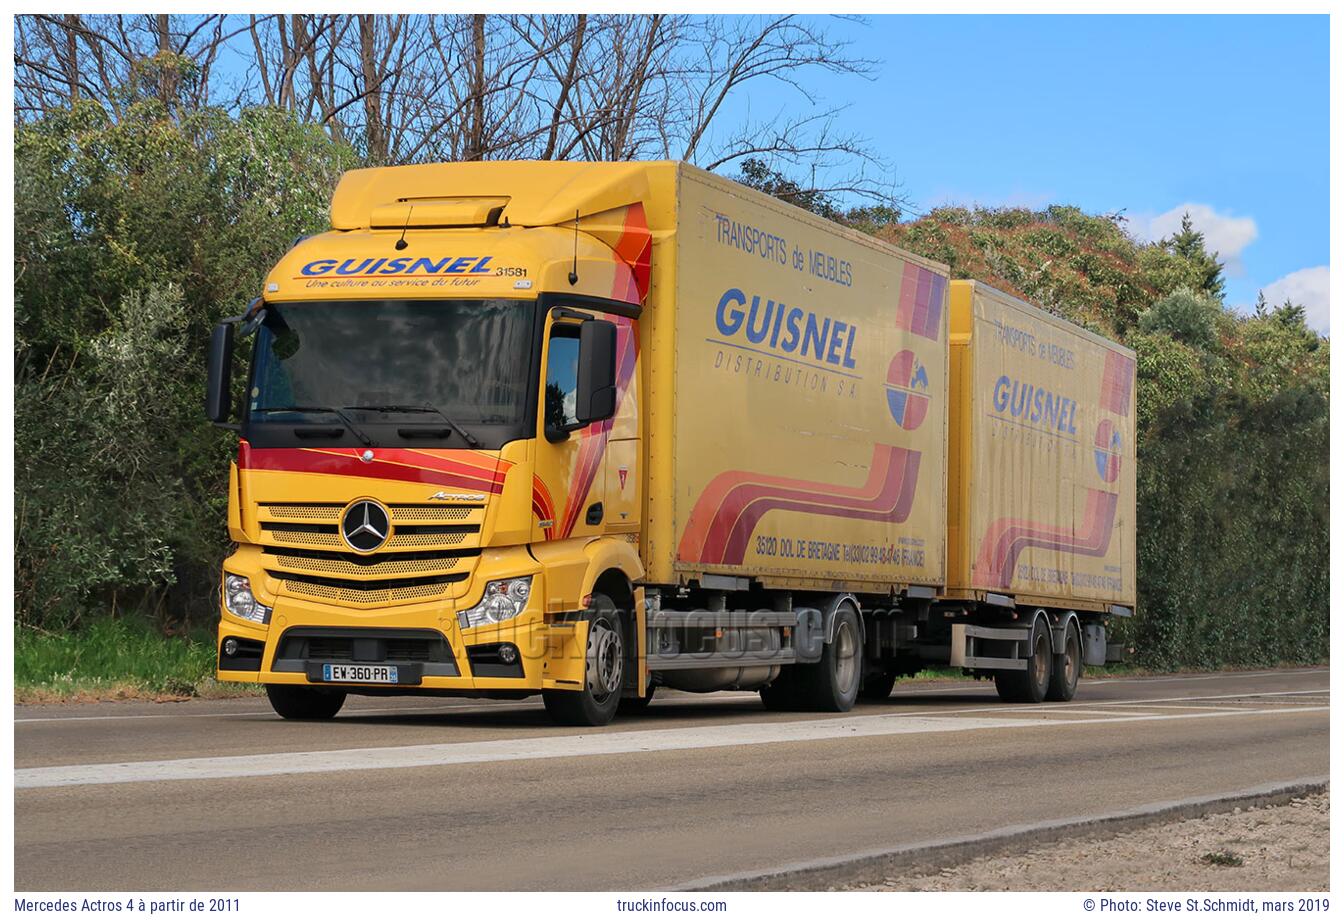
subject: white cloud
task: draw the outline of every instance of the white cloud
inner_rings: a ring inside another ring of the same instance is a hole
[[[1188,202],[1179,205],[1159,215],[1149,218],[1137,215],[1133,219],[1134,232],[1144,241],[1155,241],[1172,235],[1180,230],[1183,216],[1188,213],[1194,229],[1204,234],[1206,248],[1211,252],[1217,252],[1220,260],[1224,262],[1227,274],[1238,277],[1245,272],[1240,258],[1242,251],[1258,237],[1258,226],[1253,218],[1220,213],[1207,204]]]
[[[1280,306],[1286,299],[1305,308],[1308,325],[1324,334],[1329,334],[1329,266],[1315,266],[1294,271],[1264,287],[1261,291],[1270,306]]]

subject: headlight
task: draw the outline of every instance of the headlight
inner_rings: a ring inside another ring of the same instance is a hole
[[[488,581],[481,602],[467,610],[459,612],[459,623],[463,629],[499,622],[515,617],[523,611],[530,595],[532,576]]]
[[[252,592],[249,580],[242,576],[225,574],[223,588],[225,608],[233,615],[243,619],[262,624],[268,624],[273,609],[257,601]]]

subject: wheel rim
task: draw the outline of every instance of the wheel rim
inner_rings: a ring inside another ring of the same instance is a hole
[[[836,677],[837,684],[843,693],[848,693],[854,685],[858,672],[858,645],[851,623],[847,620],[843,620],[838,627],[835,641]]]
[[[1075,684],[1078,678],[1078,668],[1079,646],[1076,636],[1070,632],[1066,645],[1066,652],[1064,666],[1064,674],[1066,686],[1071,687]]]
[[[623,656],[619,634],[606,620],[597,620],[590,625],[588,643],[587,680],[588,688],[594,699],[603,700],[620,689],[623,670]]]
[[[1044,636],[1040,636],[1037,641],[1034,654],[1031,663],[1033,679],[1037,686],[1045,686],[1049,680],[1049,671],[1050,667],[1048,643]]]

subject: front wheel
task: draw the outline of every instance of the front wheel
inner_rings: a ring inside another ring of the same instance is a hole
[[[800,701],[805,708],[825,712],[846,712],[853,708],[859,692],[862,673],[863,651],[861,628],[857,611],[850,604],[846,603],[837,610],[833,640],[824,647],[821,660],[812,664],[796,665]]]
[[[286,720],[324,720],[333,718],[342,708],[347,696],[345,691],[302,686],[267,684],[266,690],[269,701],[276,713]]]
[[[612,600],[605,595],[594,593],[587,615],[588,628],[584,689],[576,691],[543,690],[543,703],[552,720],[562,725],[599,726],[609,724],[615,716],[621,701],[621,691],[626,659],[625,643],[621,618]]]

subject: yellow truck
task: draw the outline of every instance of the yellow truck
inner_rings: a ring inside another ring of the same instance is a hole
[[[218,678],[262,683],[280,716],[313,719],[335,716],[348,694],[441,694],[516,699],[539,693],[557,722],[595,726],[647,705],[659,686],[694,692],[755,689],[769,708],[848,711],[859,697],[885,698],[897,677],[940,662],[993,678],[1006,700],[1069,699],[1084,664],[1105,660],[1105,617],[1130,613],[1134,602],[1133,354],[983,285],[949,281],[948,269],[683,163],[500,162],[422,165],[350,171],[333,194],[330,231],[297,241],[267,276],[261,297],[214,329],[209,352],[206,415],[241,435],[229,478],[228,530],[237,548],[223,563]],[[235,340],[250,338],[247,373],[233,374]]]

